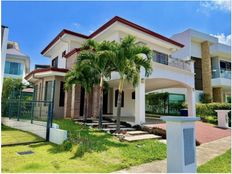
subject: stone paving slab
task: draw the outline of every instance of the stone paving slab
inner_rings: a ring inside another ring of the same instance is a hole
[[[162,137],[152,134],[143,134],[145,135],[140,135],[126,136],[122,139],[129,142],[135,141],[149,139],[158,139],[162,138]]]
[[[149,132],[143,131],[128,131],[127,134],[132,135],[138,135],[147,134]]]
[[[196,148],[197,154],[196,153],[197,161],[197,166],[199,166],[220,155],[221,155],[231,148],[231,136],[207,143],[201,145]],[[167,162],[166,158],[165,160],[156,161],[149,163],[144,164],[137,166],[131,167],[131,168],[118,171],[114,172],[115,173],[165,173],[167,172],[166,168]]]

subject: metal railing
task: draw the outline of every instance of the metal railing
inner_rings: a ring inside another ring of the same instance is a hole
[[[213,71],[212,69],[212,79],[219,78],[231,79],[231,71],[225,70],[214,69]]]
[[[190,62],[176,58],[174,58],[170,56],[165,59],[162,59],[155,57],[154,56],[153,61],[159,63],[170,66],[174,67],[188,71],[191,71],[191,66]]]
[[[50,139],[49,138],[49,129],[51,128],[53,115],[53,102],[49,101],[34,101],[30,100],[14,99],[8,99],[2,101],[2,106],[1,104],[2,109],[1,111],[2,117],[7,117],[10,119],[14,119],[18,121],[30,121],[32,125],[33,124],[34,124],[46,127],[47,131],[46,132],[46,140]]]
[[[2,116],[12,118],[14,118],[18,120],[22,119],[27,120],[31,120],[31,122],[36,121],[42,121],[46,122],[47,120],[48,115],[53,113],[49,113],[53,111],[51,109],[52,105],[52,102],[48,101],[31,101],[19,99],[7,99],[9,100],[2,101]]]

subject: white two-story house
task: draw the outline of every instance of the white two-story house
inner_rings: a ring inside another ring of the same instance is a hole
[[[187,94],[187,100],[189,116],[195,116],[195,100],[194,77],[194,68],[192,60],[184,60],[181,58],[172,59],[170,55],[184,47],[184,45],[178,42],[161,35],[136,24],[122,18],[116,16],[102,26],[90,35],[88,36],[68,30],[63,30],[49,43],[41,53],[51,60],[51,68],[37,69],[29,73],[25,78],[36,86],[36,100],[49,100],[54,101],[54,108],[53,112],[55,117],[77,118],[83,115],[84,97],[84,90],[78,85],[73,86],[72,90],[64,91],[64,76],[73,66],[75,62],[81,46],[87,39],[93,39],[100,42],[104,40],[115,41],[119,42],[124,37],[128,35],[132,35],[136,37],[137,41],[146,45],[152,49],[155,52],[152,64],[153,68],[153,71],[150,77],[145,77],[143,71],[141,71],[139,84],[135,89],[131,84],[127,83],[125,84],[122,98],[122,117],[131,117],[135,124],[141,124],[145,123],[145,94],[152,91],[165,88],[182,88],[186,90]],[[104,95],[103,100],[103,113],[109,115],[116,116],[116,112],[117,102],[116,102],[119,77],[117,72],[113,72],[109,81],[108,81],[110,88]],[[98,116],[98,102],[99,88],[96,86],[89,97],[89,106],[88,115],[92,117]]]
[[[191,29],[182,32],[174,35],[170,38],[172,39],[185,45],[186,46],[171,54],[174,57],[178,57],[184,60],[194,60],[195,83],[196,95],[196,100],[199,101],[202,93],[208,94],[213,102],[227,102],[231,95],[231,46],[219,43],[218,38],[202,32]]]
[[[8,77],[22,79],[23,84],[24,83],[28,83],[27,82],[24,78],[26,74],[30,72],[30,57],[21,52],[19,45],[17,42],[8,41],[7,46],[5,63],[4,72],[4,77]]]

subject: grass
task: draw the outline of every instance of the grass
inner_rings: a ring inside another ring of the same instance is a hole
[[[2,148],[2,172],[99,172],[111,172],[132,166],[156,160],[161,160],[166,158],[166,145],[161,143],[156,140],[147,140],[130,143],[117,141],[119,140],[109,134],[76,124],[69,120],[62,120],[55,120],[55,122],[60,125],[60,128],[68,130],[68,141],[61,145],[55,145],[51,143],[39,143],[37,144]],[[22,156],[17,155],[16,152],[27,150],[32,150],[35,154]]]
[[[213,159],[202,165],[197,169],[198,173],[231,173],[231,149],[228,150],[228,151],[221,155]]]
[[[2,133],[2,143],[3,145],[10,144],[20,143],[33,142],[42,141],[43,139],[37,136],[36,136],[33,134],[23,131],[22,131],[8,127],[4,125],[1,125]]]

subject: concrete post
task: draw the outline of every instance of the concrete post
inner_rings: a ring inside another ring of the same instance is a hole
[[[135,124],[141,125],[141,124],[145,123],[145,80],[143,79],[141,79],[138,85],[135,89]]]
[[[228,128],[229,127],[228,122],[229,124],[228,119],[228,113],[231,111],[229,110],[214,110],[217,112],[218,122],[218,127],[223,128]]]
[[[195,173],[196,171],[196,151],[195,130],[195,121],[199,120],[199,118],[197,117],[179,117],[169,116],[165,116],[160,118],[165,121],[166,121],[167,153],[167,172],[170,173]]]
[[[195,93],[195,89],[191,88],[187,88],[187,96],[188,112],[188,116],[195,117],[196,117],[196,108],[195,103],[196,105]]]

